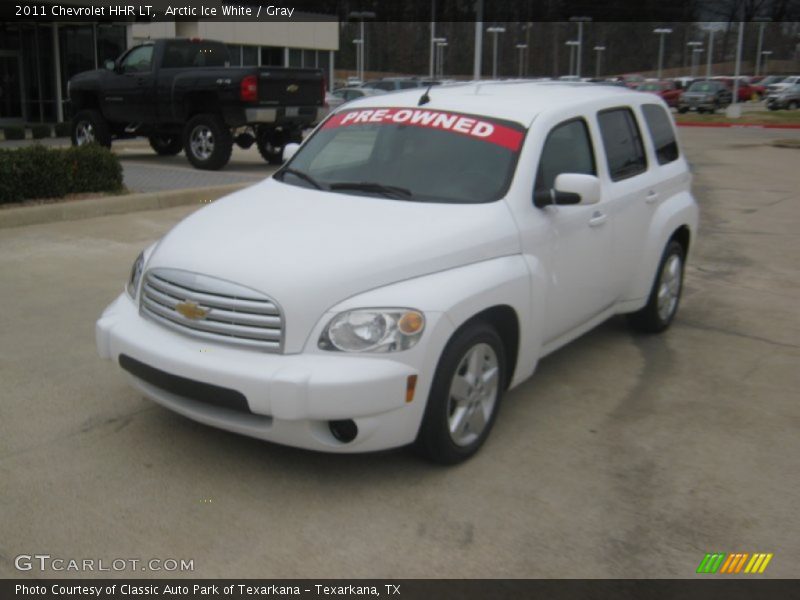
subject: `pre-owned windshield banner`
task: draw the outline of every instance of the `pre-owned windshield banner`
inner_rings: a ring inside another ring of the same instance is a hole
[[[324,123],[323,129],[362,125],[386,124],[405,125],[443,130],[491,143],[516,151],[521,147],[524,136],[524,128],[510,123],[501,124],[494,120],[472,115],[432,110],[408,108],[379,108],[375,109],[356,109],[335,114]]]

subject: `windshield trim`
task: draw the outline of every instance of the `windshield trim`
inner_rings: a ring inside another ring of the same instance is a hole
[[[453,198],[447,198],[417,194],[409,198],[390,197],[376,193],[370,197],[393,201],[438,204],[476,205],[496,202],[506,197],[515,177],[519,160],[526,143],[530,127],[516,121],[478,114],[453,111],[446,108],[432,109],[433,110],[466,117],[484,119],[494,123],[518,130],[522,135],[518,150],[512,151],[512,158],[509,162],[508,169],[503,178],[503,185],[498,191],[496,195],[488,199],[479,201],[466,201]],[[283,173],[286,169],[292,170],[291,166],[306,144],[323,130],[326,123],[332,118],[341,113],[354,110],[403,109],[419,110],[419,107],[395,106],[390,107],[382,106],[343,106],[331,113],[315,127],[311,134],[304,139],[300,149],[283,165],[276,172],[272,174],[271,178],[281,183],[295,187],[300,187],[317,192],[350,195],[362,195],[369,193],[362,190],[340,190],[324,188],[320,190],[284,181]],[[464,135],[456,132],[448,132],[454,135]]]

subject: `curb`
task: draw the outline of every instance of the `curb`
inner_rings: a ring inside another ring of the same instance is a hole
[[[747,124],[725,123],[686,122],[677,122],[677,127],[699,127],[722,128],[745,128],[768,129],[800,129],[800,124],[786,124],[782,125],[776,124]]]
[[[254,184],[255,182],[222,185],[209,187],[101,197],[82,200],[59,202],[37,206],[30,206],[0,209],[0,229],[62,221],[76,220],[148,210],[155,210],[184,205],[207,203],[218,199],[223,196]]]

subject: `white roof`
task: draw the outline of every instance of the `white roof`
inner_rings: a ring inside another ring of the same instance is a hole
[[[599,100],[618,98],[641,99],[641,93],[623,87],[589,83],[553,81],[482,81],[462,84],[432,86],[429,92],[430,101],[418,108],[467,113],[514,121],[526,126],[530,124],[536,116],[549,110],[560,110],[571,106],[578,107],[592,104]],[[415,88],[356,100],[347,103],[341,110],[346,111],[356,108],[417,107],[419,100],[427,88]]]

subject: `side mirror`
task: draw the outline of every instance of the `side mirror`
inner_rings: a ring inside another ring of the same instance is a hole
[[[296,143],[287,143],[283,149],[283,160],[286,161],[290,160],[296,153],[300,146],[300,144]]]
[[[589,205],[599,202],[601,195],[600,181],[596,176],[576,173],[562,173],[556,177],[553,189],[536,191],[534,195],[534,205],[540,209],[551,205]]]
[[[116,67],[115,61],[111,60],[106,60],[104,64],[105,69],[107,70],[114,71]]]

